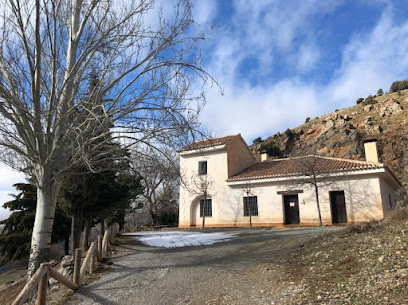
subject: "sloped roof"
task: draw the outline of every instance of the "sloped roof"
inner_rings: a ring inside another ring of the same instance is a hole
[[[235,134],[237,135],[230,135],[216,138],[212,138],[199,141],[193,143],[182,148],[178,150],[178,152],[182,152],[186,151],[202,149],[215,146],[224,145],[233,139],[240,136],[240,134]]]
[[[342,172],[384,168],[384,164],[361,161],[319,156],[304,156],[302,157],[270,160],[262,162],[257,162],[241,172],[229,178],[228,181],[237,181],[251,179],[262,179],[283,177],[298,176],[304,175],[310,173],[310,169],[313,168],[315,172],[321,174]]]

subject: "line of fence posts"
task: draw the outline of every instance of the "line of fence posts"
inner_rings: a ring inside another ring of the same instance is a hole
[[[81,249],[78,248],[73,251],[74,263],[74,268],[73,279],[72,281],[54,269],[49,262],[47,263],[42,263],[36,272],[26,284],[14,301],[11,305],[17,305],[24,304],[37,286],[37,305],[45,305],[48,285],[49,276],[69,288],[75,290],[79,288],[85,276],[87,270],[91,275],[95,270],[96,261],[101,261],[107,254],[112,247],[111,245],[114,243],[116,236],[119,232],[119,224],[114,223],[106,229],[104,233],[104,236],[98,235],[97,243],[92,242],[87,252],[86,256],[81,265],[82,256]]]

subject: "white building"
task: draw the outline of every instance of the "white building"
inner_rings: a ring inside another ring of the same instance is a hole
[[[182,179],[180,190],[179,227],[190,227],[201,226],[205,206],[205,227],[216,227],[248,226],[251,219],[254,226],[313,225],[319,225],[319,216],[316,200],[314,181],[318,182],[319,204],[323,224],[346,223],[357,223],[382,219],[387,212],[395,208],[398,199],[405,191],[402,185],[387,166],[378,162],[376,139],[367,139],[364,143],[367,161],[361,161],[315,156],[270,160],[262,154],[262,162],[257,162],[241,135],[234,135],[196,142],[179,150]],[[316,173],[316,180],[310,178]],[[252,205],[251,217],[249,209]]]

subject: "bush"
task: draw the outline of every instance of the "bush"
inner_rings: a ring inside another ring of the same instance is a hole
[[[390,87],[390,91],[389,89],[390,93],[391,93],[399,91],[398,89],[399,85],[399,81],[394,81]]]
[[[305,123],[308,123],[310,121],[310,117],[307,117],[305,121]]]
[[[374,97],[375,96],[369,95],[365,100],[364,105],[372,104],[376,104],[377,102]]]
[[[356,100],[356,104],[359,104],[363,102],[364,100],[364,98],[359,98]]]
[[[405,80],[401,81],[397,81],[393,82],[390,88],[390,93],[397,92],[398,92],[402,90],[408,89],[408,80]]]
[[[264,141],[261,139],[263,138],[259,137],[253,140],[253,144],[258,144]]]
[[[408,89],[408,80],[403,80],[405,81],[401,81],[399,85],[399,91],[405,90]]]
[[[382,89],[380,89],[382,88],[378,89],[377,94],[377,96],[381,96],[385,94],[384,93]]]
[[[261,145],[259,150],[262,151],[267,151],[268,155],[271,156],[280,157],[282,156],[282,152],[276,144],[272,142],[268,142],[270,143],[264,143]]]
[[[165,209],[160,212],[158,216],[160,225],[177,226],[178,222],[178,212],[173,209],[169,207],[170,208]]]
[[[294,137],[294,134],[292,130],[288,128],[285,132],[286,136],[291,139]]]

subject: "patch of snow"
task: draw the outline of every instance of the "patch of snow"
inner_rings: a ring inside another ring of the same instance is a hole
[[[144,244],[154,247],[160,247],[171,248],[193,246],[207,245],[211,245],[217,242],[220,242],[226,239],[234,238],[238,234],[213,233],[191,232],[185,232],[178,231],[174,232],[153,232],[131,233],[124,234],[124,235],[133,236],[138,239]]]

